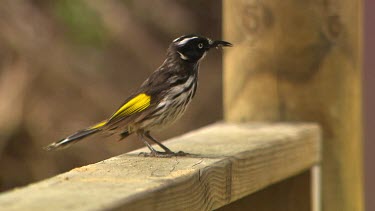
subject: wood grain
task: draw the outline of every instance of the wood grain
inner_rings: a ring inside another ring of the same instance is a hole
[[[363,210],[362,159],[361,77],[362,59],[362,1],[337,0],[315,1],[310,0],[301,2],[292,0],[279,1],[269,0],[260,1],[252,0],[224,0],[223,9],[223,19],[224,39],[233,43],[234,47],[226,50],[224,61],[224,111],[225,120],[232,122],[267,121],[286,121],[291,122],[306,121],[317,122],[322,126],[323,132],[322,191],[323,201],[323,210],[358,211]]]
[[[165,142],[174,151],[183,150],[193,154],[187,157],[153,158],[138,156],[139,152],[148,150],[143,149],[119,156],[94,164],[74,169],[68,172],[38,183],[14,190],[0,195],[0,201],[1,209],[10,210],[113,210],[121,209],[134,210],[210,210],[218,208],[280,181],[307,170],[320,161],[320,132],[318,126],[311,124],[230,124],[218,123]]]

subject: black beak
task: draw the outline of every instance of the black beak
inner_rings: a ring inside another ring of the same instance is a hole
[[[230,43],[225,41],[215,40],[217,41],[213,41],[210,46],[210,48],[226,47],[230,47],[234,46]]]

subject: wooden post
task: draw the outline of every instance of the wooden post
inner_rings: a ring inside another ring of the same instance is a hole
[[[307,1],[300,1],[288,0],[283,1],[265,0],[223,0],[223,18],[224,38],[236,46],[226,52],[224,63],[224,115],[226,120],[235,122],[256,121],[311,121],[320,123],[323,129],[322,195],[323,210],[358,211],[363,210],[362,162],[361,78],[362,56],[362,2],[345,0]],[[291,189],[285,189],[286,192],[295,190]]]

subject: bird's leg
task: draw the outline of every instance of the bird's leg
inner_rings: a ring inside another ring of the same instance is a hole
[[[168,154],[174,154],[174,152],[172,151],[164,145],[162,144],[154,138],[151,136],[149,131],[145,132],[144,134],[148,139],[152,141],[158,145]]]
[[[143,133],[138,133],[138,135],[139,139],[143,141],[144,144],[148,147],[151,152],[151,154],[157,154],[161,152],[159,152],[152,147],[145,139],[143,135]]]
[[[146,157],[170,157],[174,155],[175,155],[172,151],[172,154],[167,153],[158,151],[156,150],[145,140],[144,135],[145,135],[144,132],[140,132],[139,131],[138,136],[144,143],[149,149],[151,152],[150,154],[146,153],[139,153],[145,156]]]
[[[180,151],[176,153],[171,150],[151,136],[149,131],[145,132],[144,134],[148,139],[152,141],[158,145],[164,150],[166,155],[175,155],[184,156],[188,154],[189,153],[182,152],[184,151]]]

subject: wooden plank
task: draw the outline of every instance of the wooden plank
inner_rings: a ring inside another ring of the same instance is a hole
[[[277,207],[277,211],[302,211],[311,210],[311,204],[305,202],[310,200],[309,196],[305,193],[303,189],[296,189],[300,191],[285,191],[286,189],[290,189],[296,186],[310,187],[309,181],[311,177],[310,171],[309,170],[302,173],[272,185],[266,188],[245,197],[239,200],[218,209],[217,211],[268,211],[275,210],[275,207]],[[296,203],[287,203],[291,198]]]
[[[223,0],[223,19],[224,39],[233,43],[235,47],[225,50],[224,67],[224,116],[226,121],[233,122],[262,121],[306,121],[317,122],[322,126],[323,134],[322,192],[323,210],[358,211],[363,210],[362,136],[361,99],[362,35],[362,2],[345,0],[341,1],[305,1],[301,2],[293,0],[276,1],[272,0],[255,1],[251,0]],[[285,191],[294,191],[290,189]]]
[[[183,150],[193,154],[187,157],[155,158],[137,156],[142,151],[147,151],[145,148],[94,164],[74,169],[68,172],[38,183],[14,190],[0,195],[0,205],[3,210],[110,210],[116,209],[141,210],[209,210],[218,208],[268,186],[304,171],[310,168],[320,160],[320,132],[318,126],[311,124],[232,124],[218,123],[165,142],[173,150]]]

